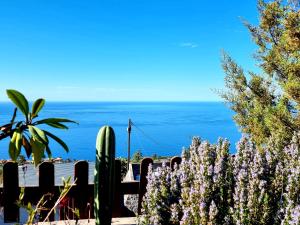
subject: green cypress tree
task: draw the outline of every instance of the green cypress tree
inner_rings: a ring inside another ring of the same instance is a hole
[[[270,136],[276,139],[278,146],[284,146],[290,141],[294,132],[300,130],[300,116],[299,112],[300,108],[300,13],[299,0],[290,1],[276,0],[268,1],[258,0],[259,24],[254,26],[246,22],[244,23],[258,48],[255,54],[254,59],[259,65],[261,73],[259,74],[252,72],[247,73],[226,53],[223,54],[222,65],[226,74],[225,81],[226,90],[220,94],[229,104],[232,110],[236,112],[234,119],[241,129],[243,133],[249,134],[250,138],[259,146],[265,145]]]

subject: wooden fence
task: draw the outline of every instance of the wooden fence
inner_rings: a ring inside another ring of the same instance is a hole
[[[88,162],[84,161],[79,161],[74,164],[74,177],[75,183],[65,198],[58,207],[56,215],[52,214],[49,218],[50,222],[57,219],[61,220],[70,219],[86,219],[93,218],[94,185],[88,183]],[[138,213],[141,213],[141,205],[143,197],[146,191],[148,167],[153,162],[151,158],[144,158],[140,165],[140,181],[121,181],[121,162],[118,160],[115,161],[115,175],[114,173],[115,185],[113,211],[113,217],[122,217],[135,216],[133,212],[127,209],[124,205],[124,194],[138,194]],[[39,185],[35,187],[25,187],[23,202],[26,205],[29,201],[33,206],[40,200],[42,196],[50,194],[51,198],[48,198],[40,217],[40,221],[44,220],[50,209],[55,203],[60,193],[60,186],[55,186],[54,168],[54,164],[50,162],[43,162],[38,167],[38,179]],[[19,183],[18,164],[13,162],[6,162],[3,167],[3,188],[0,188],[0,204],[3,208],[4,220],[5,223],[14,222],[19,222],[20,216],[20,209],[16,203],[19,198],[20,190]],[[170,162],[172,169],[175,163],[179,164],[181,161],[181,157],[173,157]],[[75,208],[79,210],[80,218],[75,218],[74,210]]]

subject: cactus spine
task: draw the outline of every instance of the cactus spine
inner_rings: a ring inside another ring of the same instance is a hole
[[[96,225],[111,225],[112,211],[113,198],[114,186],[114,173],[115,151],[115,136],[114,132],[112,128],[108,126],[103,126],[100,130],[97,136],[96,145],[96,160],[94,174],[94,213]]]

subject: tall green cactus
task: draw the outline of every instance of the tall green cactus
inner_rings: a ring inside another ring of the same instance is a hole
[[[94,174],[94,212],[96,225],[111,225],[112,211],[113,198],[114,188],[114,174],[115,150],[115,136],[114,132],[112,128],[108,126],[103,126],[100,130],[97,136],[96,145],[96,160]]]

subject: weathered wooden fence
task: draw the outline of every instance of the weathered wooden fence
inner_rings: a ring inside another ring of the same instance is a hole
[[[64,200],[60,203],[57,209],[58,213],[55,217],[54,212],[49,218],[50,222],[56,219],[64,220],[65,219],[86,219],[93,218],[94,185],[88,183],[88,162],[84,161],[79,161],[74,164],[74,176],[75,184],[74,184]],[[113,217],[123,217],[134,216],[134,214],[124,206],[124,194],[138,194],[138,213],[141,213],[141,205],[143,197],[146,191],[148,167],[153,162],[151,158],[144,158],[140,165],[140,181],[121,181],[121,162],[118,160],[115,161],[115,172],[114,177],[115,181],[115,185],[113,212]],[[35,187],[25,187],[23,202],[25,205],[29,202],[34,206],[45,194],[52,197],[48,198],[40,217],[41,222],[47,215],[59,196],[61,186],[55,186],[54,168],[54,164],[50,162],[43,162],[38,167],[38,175],[39,185]],[[3,188],[0,188],[0,204],[4,209],[4,223],[13,222],[18,222],[20,217],[20,210],[18,205],[16,204],[19,198],[20,190],[19,183],[18,164],[13,162],[6,162],[3,167]],[[172,168],[175,163],[179,164],[181,161],[181,157],[173,157],[170,162]],[[75,208],[79,210],[80,218],[75,218],[74,210]]]

